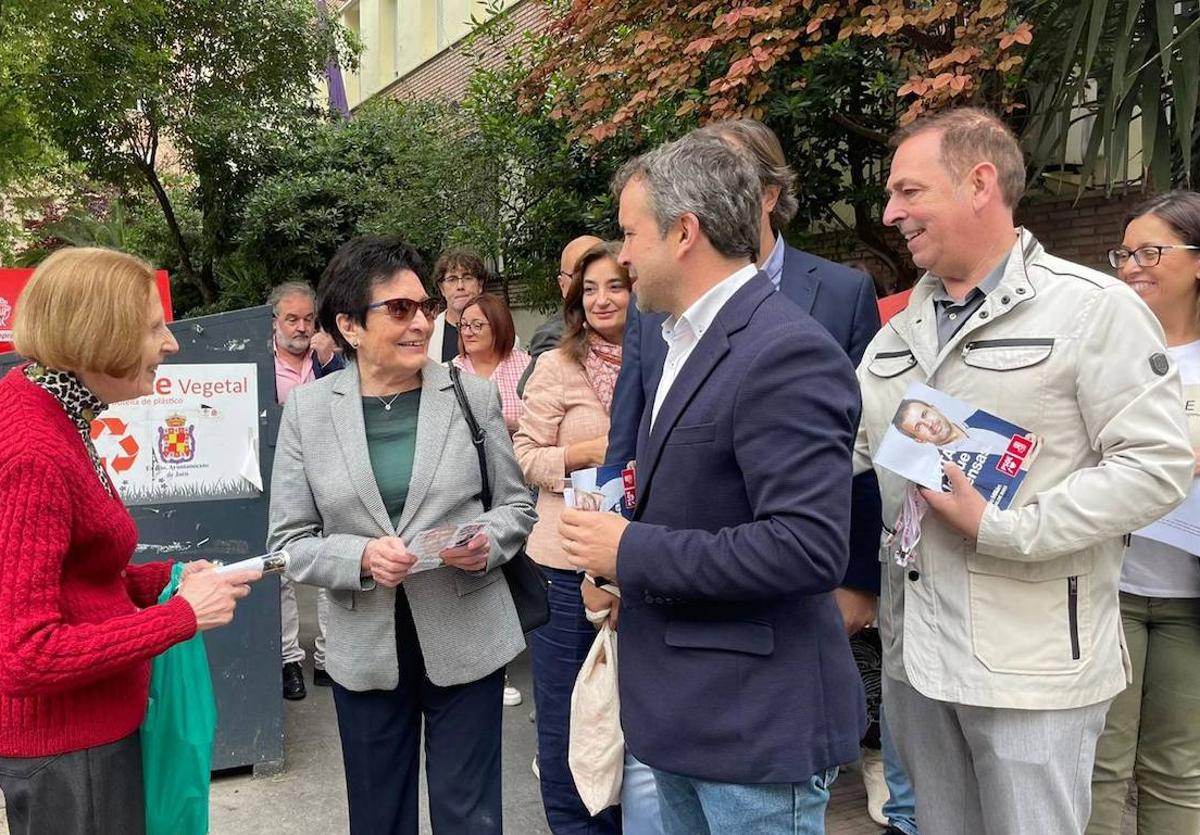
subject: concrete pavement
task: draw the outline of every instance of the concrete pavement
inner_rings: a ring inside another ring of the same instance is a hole
[[[311,662],[305,670],[309,696],[303,701],[285,703],[285,769],[275,776],[256,778],[248,774],[215,775],[211,786],[211,835],[340,835],[348,832],[344,777],[331,689],[311,686]],[[533,705],[528,656],[523,654],[509,667],[510,680],[524,694],[524,704],[503,710],[504,828],[509,835],[549,835],[536,782],[530,768],[535,748],[535,728],[528,718]],[[865,793],[859,772],[847,769],[835,784],[826,819],[826,835],[878,835],[882,831],[866,814]],[[311,652],[315,615],[315,591],[298,585],[302,643]],[[1124,835],[1136,835],[1136,826],[1130,814],[1126,815]],[[431,835],[423,797],[421,834]],[[0,813],[0,835],[9,835],[8,827]]]

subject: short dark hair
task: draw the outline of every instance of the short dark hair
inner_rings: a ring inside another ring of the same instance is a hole
[[[465,248],[455,248],[442,253],[435,263],[433,274],[433,282],[435,286],[439,285],[445,275],[452,267],[456,267],[476,277],[481,283],[481,287],[486,286],[491,276],[490,271],[481,255],[475,249]]]
[[[606,258],[612,260],[627,290],[633,287],[628,271],[618,260],[619,244],[611,242],[601,242],[592,245],[579,258],[573,267],[571,283],[563,303],[565,327],[559,345],[566,355],[579,364],[583,365],[587,352],[587,343],[586,314],[583,304],[583,278],[588,266],[594,262]]]
[[[506,303],[498,296],[488,293],[483,293],[470,300],[463,308],[464,312],[472,306],[479,306],[492,331],[493,347],[498,359],[502,361],[511,354],[515,345],[516,335],[515,325],[510,311]],[[462,333],[461,320],[459,326],[459,355],[466,355]]]
[[[1124,220],[1124,226],[1145,215],[1153,215],[1167,224],[1186,245],[1200,246],[1200,193],[1183,190],[1173,190],[1152,197],[1135,206]]]
[[[339,248],[322,274],[318,288],[318,316],[322,329],[331,335],[347,358],[354,359],[356,352],[337,326],[337,316],[344,314],[357,324],[365,328],[367,311],[372,288],[391,279],[402,270],[412,271],[424,283],[427,276],[425,263],[415,249],[393,234],[376,236],[361,236],[346,242]]]
[[[759,258],[762,188],[755,161],[744,150],[731,147],[731,143],[712,135],[695,130],[674,141],[659,146],[626,162],[612,179],[611,190],[618,201],[623,190],[634,179],[641,180],[646,192],[648,208],[654,216],[660,238],[664,237],[671,226],[686,214],[694,215],[703,234],[719,254],[730,259],[746,257],[751,263]]]
[[[915,399],[902,399],[898,407],[892,420],[892,425],[909,437],[915,437],[907,428],[903,426],[903,420],[906,410],[914,404],[929,405],[923,401]]]

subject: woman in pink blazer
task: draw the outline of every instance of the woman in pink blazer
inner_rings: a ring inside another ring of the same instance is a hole
[[[596,634],[584,611],[610,608],[612,595],[587,583],[581,590],[582,576],[569,565],[556,530],[563,503],[563,481],[572,471],[604,463],[613,393],[621,362],[621,345],[631,286],[629,274],[617,261],[615,245],[598,243],[583,253],[573,271],[572,283],[564,301],[565,330],[558,348],[541,356],[524,390],[524,411],[513,445],[526,480],[539,488],[538,520],[526,548],[549,582],[550,622],[529,636],[537,716],[539,774],[544,807],[553,833],[620,833],[620,809],[613,807],[592,818],[580,800],[567,764],[570,696],[578,673]]]

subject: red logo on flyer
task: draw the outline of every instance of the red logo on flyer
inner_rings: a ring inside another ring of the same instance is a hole
[[[1007,449],[1007,452],[1020,459],[1024,459],[1028,455],[1032,448],[1032,442],[1029,438],[1022,436],[1013,436]]]
[[[635,470],[632,466],[622,470],[621,474],[624,490],[624,498],[626,506],[631,509],[636,506],[636,483]]]
[[[1015,476],[1019,471],[1021,464],[1021,460],[1014,455],[1006,453],[1000,459],[995,468],[1002,473],[1009,476]]]

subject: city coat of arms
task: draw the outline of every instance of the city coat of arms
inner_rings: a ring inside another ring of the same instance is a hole
[[[158,449],[161,460],[165,463],[184,463],[192,461],[195,455],[195,447],[194,426],[189,426],[183,416],[175,414],[166,418],[164,426],[158,428]]]

